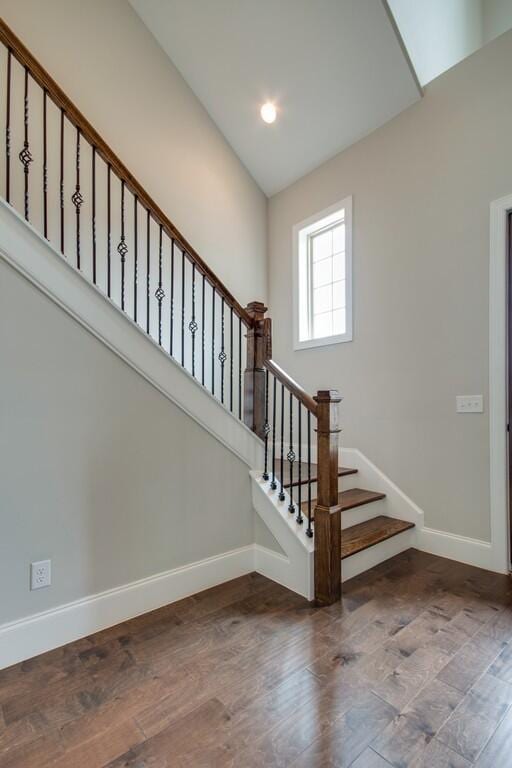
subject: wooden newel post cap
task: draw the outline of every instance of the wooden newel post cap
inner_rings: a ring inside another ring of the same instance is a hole
[[[318,403],[338,403],[342,401],[342,397],[337,390],[319,390],[315,396],[314,395],[314,400]]]
[[[246,308],[246,312],[252,317],[254,321],[260,321],[264,319],[264,316],[268,309],[263,302],[257,301],[253,301],[248,304]]]

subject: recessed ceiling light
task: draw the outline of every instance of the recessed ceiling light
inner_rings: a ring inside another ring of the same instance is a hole
[[[262,105],[260,112],[261,117],[263,121],[269,124],[273,123],[276,119],[277,113],[275,105],[271,102],[267,102]]]

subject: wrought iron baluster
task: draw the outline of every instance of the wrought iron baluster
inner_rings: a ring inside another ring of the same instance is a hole
[[[278,497],[280,501],[285,501],[284,486],[284,414],[285,392],[284,384],[281,384],[281,417],[280,421],[281,423],[280,446],[280,492]]]
[[[149,336],[150,333],[150,262],[151,249],[150,236],[150,212],[148,208],[147,211],[146,236],[146,331]]]
[[[96,240],[96,147],[92,146],[92,199],[91,203],[92,209],[91,215],[92,235],[92,249],[93,271],[93,282],[96,286],[97,278],[97,263]]]
[[[289,513],[294,513],[295,509],[293,498],[293,467],[296,456],[293,447],[293,396],[290,391],[289,398],[289,449],[287,455],[287,459],[289,463],[289,479],[290,483],[289,487],[290,501],[288,508]]]
[[[76,265],[79,270],[81,265],[80,260],[80,209],[83,202],[83,197],[80,188],[80,129],[77,127],[76,136],[76,151],[75,164],[76,176],[75,191],[71,197],[71,201],[75,207],[76,217]]]
[[[307,485],[308,489],[308,523],[306,531],[306,535],[311,538],[313,536],[312,523],[312,516],[311,471],[311,413],[308,409],[307,414],[307,449],[308,481]]]
[[[158,303],[158,342],[160,346],[162,342],[162,302],[165,296],[165,293],[162,286],[162,271],[163,265],[162,242],[163,228],[160,223],[159,230],[159,261],[158,282],[158,286],[155,292],[155,297]]]
[[[298,477],[297,500],[297,514],[296,521],[299,525],[303,523],[302,508],[302,433],[302,406],[300,400],[297,399],[298,433]]]
[[[111,293],[111,166],[109,162],[107,172],[107,294],[110,299]]]
[[[170,343],[169,347],[171,356],[173,356],[174,344],[174,291],[175,275],[174,271],[175,259],[175,242],[173,237],[171,240],[171,269],[170,292]]]
[[[118,243],[117,250],[120,257],[121,271],[121,308],[124,312],[125,306],[125,265],[128,248],[126,244],[125,233],[125,183],[123,179],[121,182],[121,231],[120,242]]]
[[[238,361],[239,371],[238,375],[239,383],[238,416],[241,421],[242,417],[242,320],[239,316],[239,327],[238,350]]]
[[[202,277],[201,318],[201,382],[204,387],[205,381],[205,300],[206,278],[204,272]]]
[[[134,267],[134,322],[137,323],[138,297],[138,196],[134,194]]]
[[[276,439],[275,441],[276,433],[276,416],[277,394],[277,381],[275,376],[273,376],[273,387],[272,410],[272,475],[271,486],[272,490],[276,490],[277,486],[276,477]]]
[[[6,100],[6,111],[5,134],[6,160],[6,169],[5,173],[6,183],[6,201],[10,204],[10,166],[11,144],[11,129],[10,125],[11,107],[11,82],[12,60],[12,53],[10,49],[8,49],[7,56],[7,65]]]
[[[192,296],[191,319],[189,323],[189,329],[191,333],[192,341],[192,374],[195,378],[195,335],[198,329],[198,325],[196,321],[195,312],[195,262],[192,262]]]
[[[269,372],[267,368],[265,372],[265,419],[263,427],[264,437],[264,468],[263,479],[267,482],[269,478],[268,467],[268,439],[270,428],[268,417],[269,415]]]
[[[181,282],[181,364],[184,368],[185,354],[184,334],[185,322],[185,251],[182,251],[182,259]]]
[[[24,138],[23,147],[19,154],[19,159],[24,168],[24,215],[26,220],[29,221],[29,172],[30,164],[33,160],[29,145],[28,132],[29,111],[28,90],[28,78],[29,74],[27,66],[25,67],[24,82]]]
[[[233,309],[234,308],[230,307],[230,411],[233,412]]]
[[[223,296],[221,299],[221,349],[219,353],[218,357],[221,367],[221,402],[224,403],[224,370],[225,364],[227,357],[225,351],[225,301]]]
[[[215,300],[216,290],[214,285],[212,288],[212,337],[211,360],[211,364],[212,368],[211,373],[211,392],[213,396],[215,392],[215,368],[214,364],[215,354]]]
[[[47,91],[45,87],[43,91],[43,233],[45,238],[48,239],[48,171],[47,132]]]
[[[60,120],[60,176],[59,183],[60,205],[60,248],[62,255],[65,255],[65,245],[64,222],[64,139],[65,135],[64,128],[64,109],[61,107]]]

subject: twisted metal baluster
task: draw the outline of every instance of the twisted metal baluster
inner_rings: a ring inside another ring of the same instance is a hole
[[[295,513],[295,507],[293,501],[293,466],[296,456],[296,455],[293,449],[293,396],[290,391],[289,398],[289,438],[290,436],[289,449],[287,455],[287,459],[289,463],[289,470],[290,484],[289,488],[290,498],[290,502],[287,510],[291,513]]]
[[[181,360],[181,364],[184,368],[185,352],[184,336],[185,316],[185,251],[182,251],[181,292]]]
[[[48,172],[47,133],[47,91],[45,87],[43,91],[43,233],[45,238],[48,239]]]
[[[300,400],[297,399],[298,409],[297,411],[298,415],[298,488],[297,492],[298,496],[297,503],[297,513],[296,522],[301,525],[303,523],[302,508],[302,430],[302,408]]]
[[[205,300],[206,278],[203,272],[202,281],[201,313],[201,382],[204,387],[205,384]]]
[[[308,476],[308,514],[307,512],[308,523],[306,531],[306,535],[311,538],[313,536],[312,523],[312,508],[311,485],[311,413],[308,409],[307,414],[307,454]]]
[[[137,323],[138,297],[138,197],[136,194],[134,197],[134,316],[133,318],[135,323]]]
[[[7,72],[6,95],[6,111],[5,134],[6,162],[5,179],[6,177],[6,201],[10,204],[10,166],[11,144],[11,130],[10,126],[11,106],[11,82],[12,60],[12,54],[10,49],[8,49],[7,58]]]
[[[272,490],[276,490],[277,486],[275,468],[276,470],[276,443],[275,439],[276,433],[276,410],[277,388],[277,381],[275,376],[273,376],[273,388],[272,409],[273,413],[272,420],[272,478],[270,486]]]
[[[29,107],[28,96],[28,77],[29,73],[27,67],[25,67],[24,88],[24,140],[23,147],[19,154],[19,159],[24,168],[24,215],[26,220],[29,221],[29,172],[30,164],[33,160],[29,147],[28,132]]]
[[[109,162],[107,172],[107,294],[110,299],[111,296],[111,166]]]
[[[96,238],[96,148],[94,145],[92,148],[92,199],[91,203],[92,207],[91,217],[92,235],[92,248],[93,270],[93,282],[96,286],[97,278],[97,261]]]
[[[159,263],[158,282],[158,286],[155,292],[155,297],[158,302],[158,342],[161,347],[162,341],[162,302],[165,296],[165,293],[162,286],[162,270],[163,266],[162,257],[162,240],[163,228],[160,223],[159,230]]]
[[[239,389],[238,416],[241,421],[242,417],[242,320],[239,316],[239,328],[238,351],[238,356],[239,372],[238,376],[239,382]]]
[[[121,308],[124,312],[125,304],[125,268],[126,256],[128,249],[125,238],[125,183],[122,179],[121,186],[121,234],[120,241],[117,247],[117,250],[120,257],[121,269]]]
[[[174,344],[174,289],[175,275],[174,271],[175,259],[175,242],[173,237],[171,240],[171,273],[170,296],[170,355],[173,356]]]
[[[223,296],[221,299],[221,350],[218,356],[219,361],[221,366],[221,402],[224,403],[224,369],[227,356],[225,352],[225,318],[224,314],[225,306],[225,301]]]
[[[269,403],[269,372],[267,368],[265,372],[265,419],[263,427],[264,437],[264,467],[263,480],[268,481],[269,477],[268,468],[268,438],[270,430],[270,427],[268,419]]]
[[[212,338],[211,361],[212,368],[211,375],[211,392],[213,396],[215,392],[215,369],[214,365],[215,353],[215,301],[216,291],[215,286],[213,286],[212,299]]]
[[[280,492],[278,497],[280,501],[285,501],[284,484],[284,416],[284,399],[285,391],[284,384],[281,384],[281,433],[280,438],[281,442],[280,451]]]
[[[189,323],[189,329],[191,333],[192,339],[192,374],[195,378],[195,336],[198,329],[198,325],[196,321],[195,312],[195,262],[192,262],[192,310],[191,319]]]
[[[76,217],[76,265],[79,270],[80,268],[80,209],[83,202],[83,197],[80,188],[80,129],[77,127],[76,136],[76,178],[75,191],[71,197],[71,201],[75,207]]]
[[[150,254],[151,250],[150,245],[150,212],[147,208],[146,237],[146,331],[149,336],[150,333]]]
[[[60,205],[60,248],[62,255],[65,255],[64,215],[64,134],[64,111],[61,107],[60,120],[60,176],[59,183]]]

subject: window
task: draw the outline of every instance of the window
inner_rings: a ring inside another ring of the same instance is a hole
[[[295,303],[294,322],[295,350],[352,340],[352,273],[351,254],[352,198],[347,198],[341,202],[295,226],[293,231],[294,245],[294,297]]]

